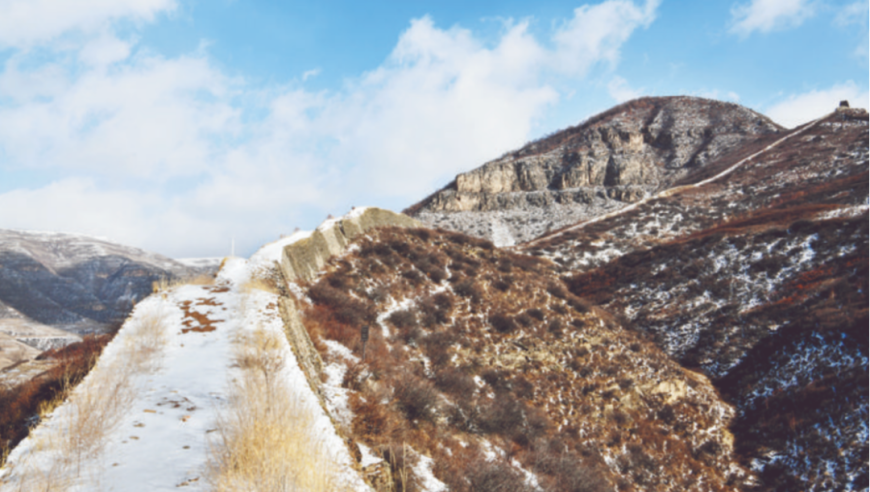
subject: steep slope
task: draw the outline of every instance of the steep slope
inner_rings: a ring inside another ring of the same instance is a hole
[[[622,207],[671,186],[699,169],[714,165],[720,159],[757,138],[778,133],[783,129],[765,117],[746,108],[733,104],[691,97],[661,97],[638,99],[616,107],[581,124],[532,143],[472,171],[460,175],[446,187],[405,211],[428,224],[492,239],[498,245],[509,245],[529,240],[545,232]]]
[[[326,363],[327,390],[339,420],[349,429],[366,456],[371,450],[388,460],[396,486],[403,490],[476,490],[735,490],[751,481],[752,474],[734,462],[729,424],[733,410],[722,402],[705,377],[681,368],[655,347],[606,314],[570,294],[553,274],[551,263],[495,249],[491,243],[459,234],[420,229],[377,229],[354,241],[345,255],[332,258],[316,282],[300,284],[307,328]],[[438,480],[424,479],[430,469]]]
[[[761,472],[761,488],[768,490],[867,490],[867,398],[868,118],[866,111],[843,109],[771,141],[742,149],[715,168],[704,169],[701,176],[686,178],[702,184],[678,187],[619,212],[573,226],[522,246],[525,251],[554,260],[574,293],[618,315],[637,330],[651,334],[657,345],[684,365],[702,370],[739,410],[734,430],[743,462]]]

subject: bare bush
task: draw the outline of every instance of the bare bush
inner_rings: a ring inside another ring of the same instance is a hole
[[[396,376],[393,382],[395,403],[411,422],[418,420],[429,420],[433,418],[433,411],[437,408],[438,400],[437,390],[428,382],[408,371],[403,371]]]

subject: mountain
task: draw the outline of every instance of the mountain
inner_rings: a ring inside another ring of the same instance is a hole
[[[699,170],[712,166],[752,142],[779,134],[785,130],[764,116],[735,104],[690,97],[642,98],[625,103],[580,124],[531,143],[469,172],[460,174],[446,187],[404,211],[428,224],[491,239],[500,247],[526,241],[551,230],[621,208],[698,174]]]
[[[10,341],[17,341],[40,351],[58,347],[80,339],[80,335],[103,332],[124,319],[135,303],[151,294],[153,282],[163,279],[173,279],[209,273],[209,269],[188,266],[163,256],[101,239],[71,234],[0,230],[0,332],[9,337],[3,346],[5,354],[20,353],[12,362],[29,358],[28,352]]]
[[[674,360],[709,377],[724,399],[735,406],[737,416],[731,425],[738,462],[758,473],[758,488],[765,490],[867,490],[868,337],[868,116],[865,110],[842,107],[824,117],[791,130],[766,127],[761,132],[732,132],[734,145],[694,164],[675,166],[666,159],[659,160],[664,175],[675,171],[658,192],[650,185],[629,204],[602,206],[585,219],[571,224],[559,203],[517,207],[502,204],[510,196],[530,203],[541,191],[482,192],[477,195],[490,204],[466,211],[450,211],[450,203],[467,199],[459,191],[470,176],[494,176],[495,162],[461,176],[447,188],[408,210],[423,221],[491,237],[501,217],[511,216],[528,231],[552,230],[513,249],[551,261],[571,293],[614,316],[628,330],[645,335]],[[558,145],[595,128],[633,119],[638,107],[672,108],[675,101],[691,102],[689,113],[670,112],[673,121],[695,122],[698,105],[711,111],[724,105],[685,97],[633,101],[547,139],[564,157],[567,146]],[[535,155],[536,143],[503,159],[521,164],[523,155]],[[687,147],[700,149],[707,140],[695,132]],[[566,174],[574,171],[565,164],[552,175]],[[542,196],[558,196],[559,191],[547,190]],[[605,183],[599,202],[610,192]]]

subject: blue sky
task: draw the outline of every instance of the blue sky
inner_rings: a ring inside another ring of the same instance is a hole
[[[352,206],[373,205],[400,210],[444,185],[458,172],[469,170],[533,139],[579,122],[618,103],[638,96],[686,94],[739,102],[791,127],[831,111],[842,98],[864,108],[868,105],[868,0],[739,0],[698,2],[670,0],[536,1],[294,2],[223,0],[0,0],[0,228],[55,230],[96,235],[178,257],[225,255],[233,238],[241,255],[296,228],[313,228],[329,214],[342,215]]]

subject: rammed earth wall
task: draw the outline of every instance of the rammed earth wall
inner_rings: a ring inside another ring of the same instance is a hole
[[[308,237],[285,247],[281,260],[281,271],[286,282],[312,280],[330,258],[345,251],[351,241],[355,238],[374,228],[391,226],[396,227],[419,227],[422,223],[405,215],[382,209],[369,207],[355,210],[340,219],[330,219],[320,226]],[[285,296],[281,297],[281,309],[287,337],[304,372],[311,386],[322,400],[321,377],[323,363],[304,326],[295,301],[292,297]]]
[[[320,226],[308,237],[285,247],[281,259],[281,271],[285,282],[312,280],[332,256],[343,253],[353,239],[376,227],[421,227],[420,222],[405,215],[377,208],[356,209],[346,216],[339,219],[329,220]],[[308,381],[329,416],[329,411],[324,399],[321,376],[323,367],[322,359],[314,346],[304,325],[295,299],[287,294],[280,297],[280,309],[284,323],[285,333],[298,362]],[[380,473],[389,476],[389,468],[377,467],[372,470],[361,470],[369,483],[373,485],[377,482],[391,483],[390,479],[378,478]],[[360,461],[359,448],[336,426],[339,434],[343,436],[356,460]]]
[[[404,227],[421,227],[420,222],[405,215],[377,208],[366,208],[353,211],[343,218],[327,221],[315,230],[312,235],[287,246],[282,254],[281,269],[287,281],[311,280],[332,256],[342,253],[350,242],[358,236],[373,228],[389,226]]]

